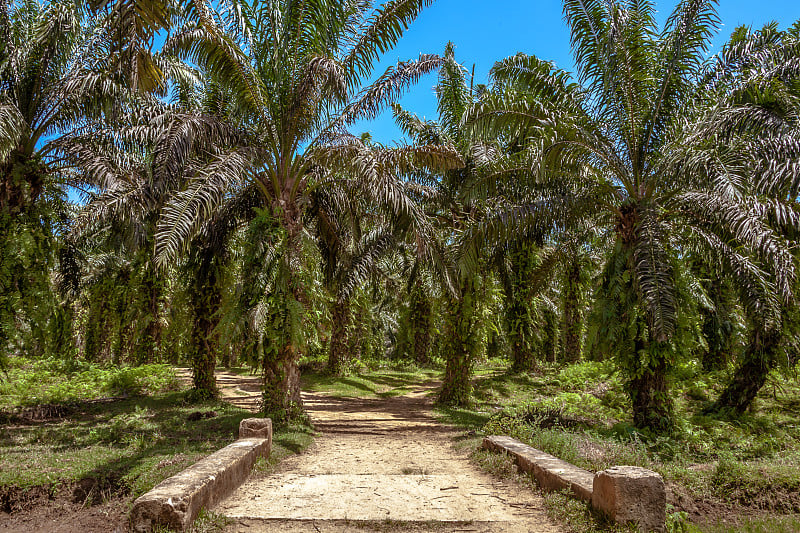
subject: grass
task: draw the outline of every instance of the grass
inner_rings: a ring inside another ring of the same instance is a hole
[[[152,364],[135,367],[107,367],[75,360],[67,361],[48,359],[37,360],[18,357],[9,357],[9,369],[0,378],[0,410],[6,411],[49,404],[66,404],[100,398],[159,393],[179,389],[179,383],[173,369],[167,365]]]
[[[190,403],[176,379],[164,379],[165,372],[158,370],[150,375],[142,374],[140,390],[149,393],[97,402],[88,401],[99,396],[95,389],[74,386],[68,397],[66,417],[37,422],[22,420],[17,415],[5,413],[10,422],[0,427],[0,489],[22,491],[36,487],[54,487],[86,480],[96,480],[97,493],[123,495],[132,499],[146,492],[158,483],[235,440],[238,434],[239,422],[253,413],[221,401]],[[30,401],[21,402],[19,394],[23,386],[42,401],[53,402],[53,388],[64,390],[58,373],[47,369],[37,389],[35,381],[27,379],[12,386],[6,382],[0,400],[4,406],[32,406]],[[312,441],[312,430],[306,426],[295,426],[275,430],[271,458],[260,466],[267,469],[285,456],[301,451]],[[84,373],[98,374],[98,370],[109,378],[96,383],[103,392],[110,390],[104,385],[120,376],[119,372],[91,368],[70,375],[85,384]],[[42,361],[26,365],[17,360],[17,366],[10,371],[9,379],[41,370]]]
[[[740,523],[734,526],[728,525],[714,525],[703,530],[708,533],[795,533],[800,531],[800,518],[791,516],[787,517],[770,517],[748,518],[743,519]],[[687,529],[687,533],[692,533],[692,529]]]
[[[629,407],[621,379],[609,363],[586,362],[566,367],[545,366],[536,374],[511,375],[505,369],[505,362],[492,360],[476,368],[473,404],[466,408],[438,410],[441,420],[467,430],[459,445],[472,449],[475,461],[486,470],[531,485],[530,478],[518,475],[508,458],[477,450],[483,434],[507,434],[594,472],[620,463],[648,467],[661,473],[677,495],[668,519],[669,532],[711,533],[800,531],[800,384],[792,376],[773,375],[750,413],[735,419],[701,414],[724,382],[724,373],[705,373],[690,364],[677,368],[672,382],[678,428],[674,435],[660,437],[636,431],[629,422]],[[46,488],[88,480],[96,482],[86,499],[121,495],[132,500],[166,478],[235,439],[239,421],[252,413],[222,402],[191,403],[171,368],[159,364],[136,368],[109,368],[90,364],[43,360],[35,361],[12,357],[0,387],[0,491]],[[341,397],[384,398],[407,394],[441,377],[438,370],[404,366],[366,370],[359,376],[333,378],[315,370],[303,372],[303,387]],[[549,514],[574,532],[619,531],[592,514],[586,505],[558,493],[544,495]],[[300,451],[312,441],[311,429],[303,425],[275,430],[271,459],[257,463],[259,471],[270,471],[283,457]],[[222,531],[224,519],[208,512],[196,526],[196,533]],[[693,502],[703,501],[701,513],[688,520]]]
[[[773,375],[750,413],[736,419],[721,416],[711,417],[700,414],[719,391],[725,380],[725,373],[705,373],[691,363],[676,369],[672,386],[679,429],[667,438],[637,431],[630,423],[630,408],[621,379],[610,363],[585,362],[566,367],[546,366],[535,374],[514,375],[507,372],[505,362],[491,361],[476,372],[473,404],[468,408],[438,410],[443,421],[474,431],[476,435],[507,434],[593,472],[621,464],[642,466],[658,471],[679,495],[681,504],[670,510],[669,531],[713,532],[742,531],[799,531],[800,496],[800,383],[791,376]],[[575,531],[608,530],[601,520],[587,512],[584,505],[555,494],[545,496],[552,514]],[[490,471],[498,468],[479,455],[477,461]],[[700,511],[691,524],[687,509]],[[694,501],[703,501],[702,509],[692,509]]]
[[[187,533],[223,533],[227,527],[233,523],[232,519],[216,513],[202,509],[195,520],[192,524]],[[156,526],[152,533],[172,533],[172,530],[163,526]]]

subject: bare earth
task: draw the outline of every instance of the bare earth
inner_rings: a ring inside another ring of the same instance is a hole
[[[303,393],[304,403],[319,433],[313,445],[305,453],[285,459],[276,473],[254,476],[214,510],[234,520],[228,532],[329,532],[358,531],[449,531],[554,533],[561,530],[546,517],[541,500],[536,494],[483,473],[470,463],[466,451],[454,449],[455,430],[437,423],[431,414],[429,394],[434,385],[428,384],[406,396],[387,399],[340,399],[317,393]],[[226,384],[226,376],[219,375],[223,396],[244,406],[258,395],[246,384]]]

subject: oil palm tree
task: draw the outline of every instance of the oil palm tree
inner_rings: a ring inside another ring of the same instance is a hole
[[[283,344],[263,353],[265,412],[288,413],[300,406],[297,338],[297,320],[288,320],[304,300],[302,238],[310,194],[338,172],[350,176],[363,198],[411,220],[418,231],[425,234],[428,224],[423,215],[406,194],[398,175],[412,168],[445,167],[460,164],[459,157],[446,147],[401,147],[376,153],[359,138],[348,133],[347,127],[360,119],[373,117],[402,93],[403,89],[440,65],[440,57],[428,55],[391,67],[374,82],[367,84],[379,55],[391,48],[430,0],[392,0],[376,8],[373,3],[353,0],[332,2],[275,0],[239,5],[240,9],[215,11],[211,4],[196,3],[196,22],[175,31],[165,45],[165,52],[189,60],[211,74],[227,99],[226,119],[246,132],[246,139],[213,155],[198,171],[190,188],[163,211],[156,250],[163,261],[185,250],[206,216],[221,203],[232,182],[255,184],[261,195],[261,205],[277,225],[282,240],[271,307],[274,317],[287,320],[280,328]],[[422,253],[427,239],[420,239]]]
[[[373,208],[356,194],[346,176],[332,176],[329,185],[319,188],[311,195],[312,205],[308,213],[313,225],[316,243],[321,257],[322,280],[331,300],[331,332],[327,370],[328,374],[340,376],[347,372],[353,346],[349,334],[359,317],[353,315],[351,300],[355,293],[368,279],[377,277],[382,267],[381,259],[391,252],[398,239],[395,233],[402,233],[402,221],[392,220],[392,213],[384,213]]]
[[[428,268],[440,280],[446,299],[444,304],[445,326],[443,351],[446,361],[443,385],[438,398],[441,403],[451,405],[464,405],[470,402],[472,367],[479,343],[477,338],[479,326],[479,294],[484,268],[460,269],[457,241],[452,235],[460,235],[480,214],[477,206],[465,200],[464,190],[473,178],[476,168],[482,164],[486,156],[473,144],[461,122],[465,112],[475,101],[477,91],[463,66],[455,60],[453,43],[447,43],[436,86],[438,121],[426,121],[398,106],[394,106],[395,120],[403,132],[421,146],[432,144],[455,147],[466,161],[464,167],[416,176],[421,186],[427,189],[422,203],[432,218],[438,222],[440,245],[447,260],[442,268]]]
[[[175,78],[180,105],[168,105],[141,92],[130,96],[137,105],[118,111],[115,121],[57,141],[59,147],[81,165],[87,180],[97,188],[77,218],[73,231],[90,239],[98,236],[106,241],[97,248],[116,254],[123,268],[119,272],[134,277],[127,281],[135,297],[120,307],[127,320],[121,320],[121,327],[130,329],[133,322],[137,328],[127,336],[135,338],[135,362],[148,362],[159,355],[164,319],[162,309],[169,274],[185,273],[192,324],[187,328],[196,398],[206,398],[215,395],[215,352],[209,348],[216,347],[212,333],[217,325],[222,275],[227,259],[227,242],[242,220],[246,220],[252,207],[252,189],[231,190],[221,208],[200,227],[195,237],[193,252],[186,261],[166,269],[157,268],[155,242],[158,219],[168,202],[184,191],[200,160],[242,139],[240,131],[210,114],[217,94],[198,85],[199,73],[185,64],[180,68],[182,75]],[[108,320],[108,314],[90,312],[89,330],[94,331],[98,325],[95,320]],[[90,309],[102,309],[103,297],[90,300]]]
[[[63,199],[65,183],[79,184],[85,178],[75,170],[75,162],[58,141],[91,127],[108,116],[107,112],[124,96],[123,88],[113,83],[105,73],[108,27],[101,21],[90,20],[80,2],[3,2],[0,6],[0,34],[3,43],[0,49],[0,244],[0,324],[0,346],[4,348],[16,321],[30,322],[31,316],[25,318],[23,308],[34,306],[39,294],[46,293],[48,280],[46,272],[56,245],[52,227],[55,221],[53,210]]]
[[[798,238],[798,171],[793,163],[800,148],[796,140],[798,128],[798,74],[792,65],[800,54],[800,21],[784,32],[773,22],[756,31],[744,27],[736,28],[721,55],[726,58],[727,69],[714,71],[713,84],[733,88],[733,99],[740,108],[754,108],[769,114],[768,125],[759,135],[748,131],[731,142],[731,150],[741,153],[741,164],[752,177],[740,186],[751,198],[747,204],[764,218],[772,230],[793,242]],[[796,323],[792,319],[797,304],[779,294],[768,307],[744,306],[750,325],[750,339],[738,361],[733,376],[710,410],[729,410],[739,414],[747,410],[766,381],[769,373],[779,365],[782,353],[790,353],[795,350]],[[772,285],[781,283],[781,272],[773,269],[771,264],[764,264],[763,268],[770,272]],[[757,80],[747,84],[736,83],[738,79]],[[725,337],[715,340],[724,347]],[[724,313],[724,302],[720,309]]]
[[[0,30],[4,44],[0,53],[0,165],[3,171],[0,186],[0,209],[6,214],[17,214],[34,205],[48,186],[63,178],[69,167],[64,160],[62,138],[82,131],[106,118],[114,103],[124,96],[124,88],[112,82],[105,71],[107,57],[106,42],[110,29],[101,22],[90,20],[80,2],[60,2],[43,4],[38,2],[3,3],[0,12]]]
[[[495,269],[503,288],[504,302],[504,317],[503,324],[510,349],[511,371],[516,373],[536,370],[541,356],[545,355],[538,350],[540,344],[549,345],[551,341],[542,339],[542,335],[537,334],[536,319],[541,318],[537,299],[545,287],[546,283],[535,284],[531,282],[531,276],[540,263],[539,250],[544,244],[539,236],[529,239],[520,239],[498,247],[494,255]],[[550,328],[545,327],[538,330],[546,337],[550,332]],[[545,347],[544,352],[550,353]]]
[[[406,305],[401,304],[394,346],[394,354],[395,358],[411,360],[420,365],[429,365],[431,361],[431,349],[433,345],[436,303],[442,299],[442,289],[447,290],[447,285],[442,285],[436,272],[416,255],[411,247],[407,245],[399,248],[393,269],[404,283],[405,289],[401,293]]]
[[[765,216],[752,206],[765,206],[741,188],[748,170],[741,165],[727,165],[742,155],[730,149],[727,140],[746,131],[755,136],[771,130],[765,107],[737,105],[736,92],[760,80],[739,78],[724,86],[707,81],[731,65],[727,57],[717,57],[708,65],[703,59],[718,24],[714,0],[687,0],[679,3],[661,30],[657,27],[652,3],[592,0],[564,0],[564,14],[570,30],[580,85],[571,81],[569,75],[534,57],[518,55],[495,65],[492,78],[516,90],[489,95],[474,108],[467,120],[479,132],[531,137],[530,148],[509,164],[519,177],[519,168],[529,168],[532,196],[526,203],[501,209],[470,237],[475,241],[504,239],[530,228],[572,228],[582,224],[613,235],[614,245],[607,257],[602,283],[605,324],[599,328],[625,373],[636,426],[664,430],[671,427],[671,407],[667,384],[668,371],[680,350],[681,308],[690,302],[679,259],[686,249],[702,250],[705,258],[737,279],[744,298],[753,307],[770,307],[776,291],[783,299],[790,296],[795,267],[786,241],[770,229]],[[760,265],[768,265],[775,283]]]

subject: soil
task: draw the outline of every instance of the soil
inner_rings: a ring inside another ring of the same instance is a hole
[[[235,520],[228,532],[272,532],[415,531],[449,531],[554,533],[562,530],[547,518],[541,498],[529,490],[482,473],[470,462],[467,451],[454,446],[460,433],[439,423],[432,417],[430,395],[436,384],[430,382],[405,396],[385,399],[342,399],[315,393],[303,393],[303,400],[318,433],[313,445],[303,453],[284,460],[275,472],[254,476],[214,510]]]
[[[0,493],[0,533],[20,533],[35,532],[58,533],[121,533],[125,532],[126,515],[130,498],[98,487],[90,478],[77,483],[26,489],[4,488]]]

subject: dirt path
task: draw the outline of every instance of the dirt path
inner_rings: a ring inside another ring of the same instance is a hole
[[[555,533],[560,529],[545,517],[540,498],[531,492],[481,473],[469,460],[466,452],[454,448],[455,431],[436,422],[431,413],[428,395],[434,384],[428,384],[406,396],[384,399],[339,399],[316,393],[303,393],[304,402],[319,433],[313,445],[303,454],[285,459],[276,473],[253,477],[214,510],[235,520],[229,532],[324,532],[335,533],[347,531],[446,531]],[[244,401],[247,391],[240,386],[227,386],[221,381],[223,395]]]
[[[242,375],[231,372],[216,370],[215,376],[220,398],[242,408],[257,412],[259,409],[259,404],[261,396],[261,380],[258,376]],[[190,368],[180,367],[176,367],[176,375],[178,379],[188,386],[192,385],[192,372]]]

